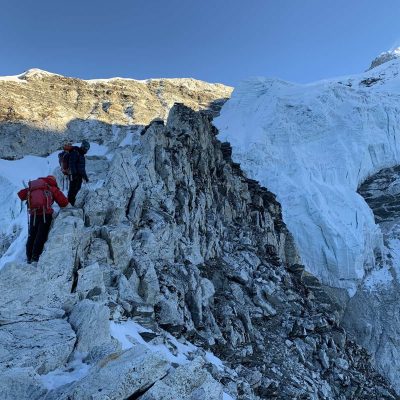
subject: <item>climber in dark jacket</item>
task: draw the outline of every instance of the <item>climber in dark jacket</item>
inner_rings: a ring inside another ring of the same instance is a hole
[[[68,194],[68,200],[71,205],[75,206],[76,197],[82,185],[82,181],[88,182],[89,180],[86,172],[85,165],[85,155],[88,151],[90,147],[90,143],[86,140],[83,140],[80,147],[75,147],[71,150],[70,154],[69,161],[70,174],[71,178]]]

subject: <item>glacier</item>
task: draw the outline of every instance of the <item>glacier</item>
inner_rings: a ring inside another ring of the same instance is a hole
[[[297,84],[275,79],[255,78],[245,81],[234,90],[232,98],[223,107],[220,117],[214,121],[220,132],[219,139],[232,143],[234,160],[239,163],[248,175],[276,194],[283,207],[283,217],[294,237],[306,268],[328,286],[346,289],[351,297],[355,294],[360,283],[382,267],[375,262],[377,258],[384,260],[387,252],[384,246],[381,228],[376,223],[371,209],[357,190],[366,179],[384,168],[400,164],[400,59],[395,57],[364,73],[307,84]],[[391,279],[390,274],[380,274],[384,278]],[[368,285],[374,280],[369,278]]]

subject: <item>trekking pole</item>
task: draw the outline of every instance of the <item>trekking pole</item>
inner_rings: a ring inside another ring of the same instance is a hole
[[[23,209],[23,200],[21,200],[20,203],[20,214],[22,213]],[[27,210],[27,214],[28,222],[27,220],[28,224],[28,230],[29,228],[29,216],[28,207]]]
[[[18,214],[21,214],[23,207],[23,200],[20,200],[20,213]]]
[[[30,228],[30,224],[29,205],[29,198],[30,196],[29,185],[26,184],[24,180],[22,182],[24,187],[27,189],[28,189],[26,204],[27,206],[27,218],[28,234],[29,236]],[[21,204],[22,206],[22,201]]]

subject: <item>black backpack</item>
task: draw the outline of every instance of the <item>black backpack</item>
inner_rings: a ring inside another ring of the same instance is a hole
[[[69,166],[70,153],[73,149],[73,146],[69,143],[65,145],[64,144],[63,150],[62,152],[58,154],[59,163],[61,171],[64,175],[70,175],[71,173],[70,164]]]

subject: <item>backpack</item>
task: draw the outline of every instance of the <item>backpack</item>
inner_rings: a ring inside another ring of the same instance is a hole
[[[73,146],[69,143],[65,145],[64,144],[63,150],[62,152],[58,154],[59,163],[60,167],[62,173],[67,176],[71,174],[69,163],[70,153],[72,149],[73,151]]]
[[[50,209],[54,201],[52,192],[49,185],[42,179],[38,179],[28,182],[28,194],[27,198],[28,202],[28,207],[29,211],[35,215],[38,210],[44,214],[45,214],[48,209]]]

